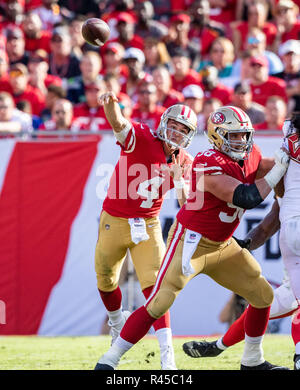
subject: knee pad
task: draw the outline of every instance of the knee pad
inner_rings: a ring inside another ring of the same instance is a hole
[[[176,294],[172,290],[162,289],[161,288],[155,295],[150,302],[146,306],[146,308],[150,315],[155,318],[159,318],[167,312],[172,305],[173,303],[176,298]]]
[[[274,298],[273,302],[271,306],[270,315],[270,319],[278,318],[285,315],[289,313],[292,314],[298,307],[298,303],[291,289],[289,282],[286,282],[276,289],[274,291]]]
[[[251,291],[249,291],[248,296],[244,298],[253,306],[257,308],[264,308],[270,306],[272,303],[274,296],[273,288],[271,286],[263,276],[259,276],[258,278],[254,280]]]
[[[97,285],[98,289],[104,292],[110,292],[116,289],[118,285],[118,279],[114,276],[116,275],[110,275],[98,274],[97,272]]]

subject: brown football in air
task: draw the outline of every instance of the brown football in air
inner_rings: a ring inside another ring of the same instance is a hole
[[[90,18],[86,20],[82,26],[82,35],[85,40],[86,41],[90,44],[96,46],[103,46],[104,44],[108,39],[110,35],[110,29],[107,23],[106,23],[102,20],[98,18]]]

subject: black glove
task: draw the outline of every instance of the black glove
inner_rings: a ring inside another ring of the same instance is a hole
[[[250,250],[250,247],[252,240],[249,238],[245,240],[239,239],[233,236],[233,237],[235,240],[239,245],[239,246],[248,250]]]

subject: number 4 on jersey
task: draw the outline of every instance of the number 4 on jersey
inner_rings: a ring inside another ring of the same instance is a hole
[[[141,183],[140,182],[137,192],[140,196],[147,198],[141,203],[140,207],[145,208],[151,208],[153,204],[153,200],[158,199],[159,195],[159,189],[162,184],[165,180],[165,179],[159,176],[156,176]]]

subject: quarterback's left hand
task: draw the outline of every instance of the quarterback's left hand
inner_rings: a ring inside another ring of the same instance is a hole
[[[172,155],[172,164],[169,165],[171,166],[165,165],[161,166],[161,170],[165,171],[166,173],[166,170],[175,181],[179,181],[182,179],[183,173],[183,168],[179,160],[179,156],[176,157],[173,153]]]

